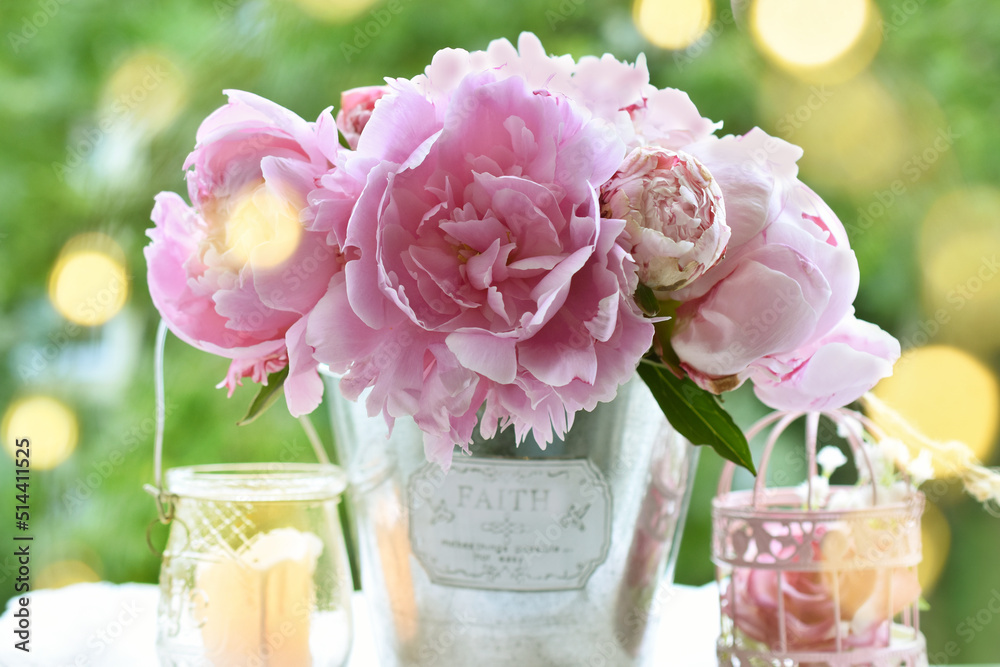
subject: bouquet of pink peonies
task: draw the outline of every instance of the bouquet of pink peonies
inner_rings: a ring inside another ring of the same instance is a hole
[[[202,123],[186,166],[190,205],[173,192],[157,195],[147,255],[151,298],[172,332],[195,347],[233,360],[223,384],[231,391],[246,377],[284,393],[292,415],[310,413],[322,401],[321,363],[342,376],[341,389],[352,400],[366,393],[367,411],[388,421],[411,416],[424,435],[426,458],[448,467],[456,444],[467,449],[477,427],[484,438],[511,426],[520,442],[530,433],[541,446],[567,432],[577,412],[609,400],[638,371],[675,427],[695,444],[709,444],[728,458],[753,469],[746,441],[713,396],[751,380],[761,401],[780,409],[826,410],[853,402],[889,372],[901,349],[894,338],[852,314],[859,270],[842,224],[822,199],[796,178],[801,149],[756,129],[740,136],[714,134],[721,125],[702,117],[685,92],[651,86],[643,57],[629,65],[610,57],[549,57],[535,35],[524,33],[515,47],[506,40],[493,41],[485,51],[441,50],[422,75],[344,93],[336,121],[328,109],[313,124],[270,101],[238,90]]]

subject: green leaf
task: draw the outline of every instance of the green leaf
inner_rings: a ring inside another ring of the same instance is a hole
[[[643,283],[639,283],[634,295],[634,299],[644,314],[650,317],[658,316],[660,313],[660,303],[652,289]]]
[[[283,384],[288,374],[288,367],[287,364],[284,368],[269,375],[267,380],[267,384],[260,387],[260,390],[249,407],[247,414],[236,424],[240,426],[249,424],[256,420],[260,415],[274,404],[281,395]]]
[[[745,435],[711,393],[699,387],[688,378],[679,378],[661,363],[644,358],[638,366],[638,373],[650,389],[671,425],[694,445],[709,445],[721,456],[745,468],[756,476],[756,471]]]

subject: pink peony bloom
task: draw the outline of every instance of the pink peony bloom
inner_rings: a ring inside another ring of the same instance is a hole
[[[148,232],[152,242],[145,248],[150,293],[157,308],[173,333],[193,346],[233,360],[224,382],[231,393],[244,376],[263,383],[268,374],[289,365],[289,375],[285,383],[286,399],[293,416],[312,411],[320,401],[322,389],[311,350],[304,341],[306,315],[318,301],[338,267],[337,250],[326,243],[324,234],[305,230],[300,222],[309,192],[331,165],[318,138],[334,126],[328,111],[313,125],[278,105],[248,93],[227,90],[230,103],[210,115],[199,128],[196,147],[185,164],[192,207],[174,193],[159,194],[151,217],[157,226]],[[334,154],[340,149],[327,147]]]
[[[761,360],[751,372],[755,393],[766,405],[783,410],[824,410],[840,407],[858,399],[877,384],[883,378],[891,375],[893,366],[900,356],[900,346],[897,340],[875,325],[855,318],[852,313],[825,336],[805,347],[786,355],[775,355]]]
[[[351,149],[356,149],[359,138],[372,113],[375,103],[388,92],[387,86],[366,86],[343,92],[341,96],[341,108],[337,115],[336,122],[339,129]]]
[[[796,179],[795,161],[802,151],[756,130],[742,137],[730,137],[689,148],[696,154],[704,154],[706,164],[720,184],[726,204],[727,220],[733,232],[726,258],[672,297],[683,302],[678,311],[672,342],[685,370],[699,385],[717,393],[736,387],[771,358],[790,354],[821,339],[849,313],[858,288],[859,274],[856,259],[848,244],[842,224],[821,199]],[[729,164],[730,168],[711,166],[719,160]]]
[[[602,209],[606,217],[625,220],[626,245],[638,265],[639,280],[654,290],[676,290],[698,278],[721,259],[730,236],[730,230],[726,223],[722,192],[706,168],[692,156],[660,148],[637,148],[628,155],[613,178],[602,186]]]
[[[389,419],[411,414],[424,433],[428,458],[449,465],[454,444],[467,445],[483,409],[480,430],[486,438],[510,423],[521,440],[530,432],[542,446],[569,429],[574,412],[613,398],[651,342],[652,329],[630,299],[636,284],[634,264],[616,241],[625,223],[601,219],[595,187],[615,174],[625,150],[606,125],[563,97],[534,89],[523,79],[487,70],[452,81],[453,92],[397,81],[376,108],[358,144],[358,159],[378,159],[346,227],[344,281],[337,279],[309,319],[307,338],[318,358],[346,376],[341,386],[352,399],[370,386],[369,411]]]

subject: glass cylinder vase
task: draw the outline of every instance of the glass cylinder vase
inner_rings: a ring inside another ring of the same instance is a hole
[[[166,488],[172,509],[170,530],[161,568],[157,650],[163,667],[340,667],[347,662],[352,641],[351,578],[337,507],[347,482],[343,471],[336,466],[313,464],[240,464],[179,467],[167,471]]]
[[[530,439],[518,446],[511,431],[471,444],[471,456],[457,452],[449,472],[425,460],[421,434],[411,420],[397,420],[389,437],[382,417],[368,418],[364,404],[349,402],[340,395],[337,378],[327,377],[327,394],[340,456],[348,469],[359,543],[362,585],[370,610],[381,666],[597,665],[616,666],[649,664],[663,585],[671,582],[696,462],[696,449],[673,431],[646,386],[636,379],[622,388],[614,401],[578,415],[566,436],[542,449]]]

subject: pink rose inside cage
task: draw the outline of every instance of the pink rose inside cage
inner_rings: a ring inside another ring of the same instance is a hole
[[[925,497],[911,486],[907,477],[889,485],[862,439],[862,428],[883,437],[877,426],[858,412],[840,409],[821,412],[776,412],[764,418],[747,431],[748,440],[772,425],[753,490],[732,491],[735,465],[726,464],[713,505],[712,552],[720,591],[721,633],[717,646],[719,665],[725,667],[793,666],[826,667],[926,667],[926,644],[919,628],[919,586],[916,569],[921,559],[920,521]],[[780,435],[794,420],[806,415],[807,482],[800,487],[765,488],[767,466]],[[826,478],[817,475],[816,442],[821,416],[826,416],[846,437],[865,483],[854,486],[825,486]]]

